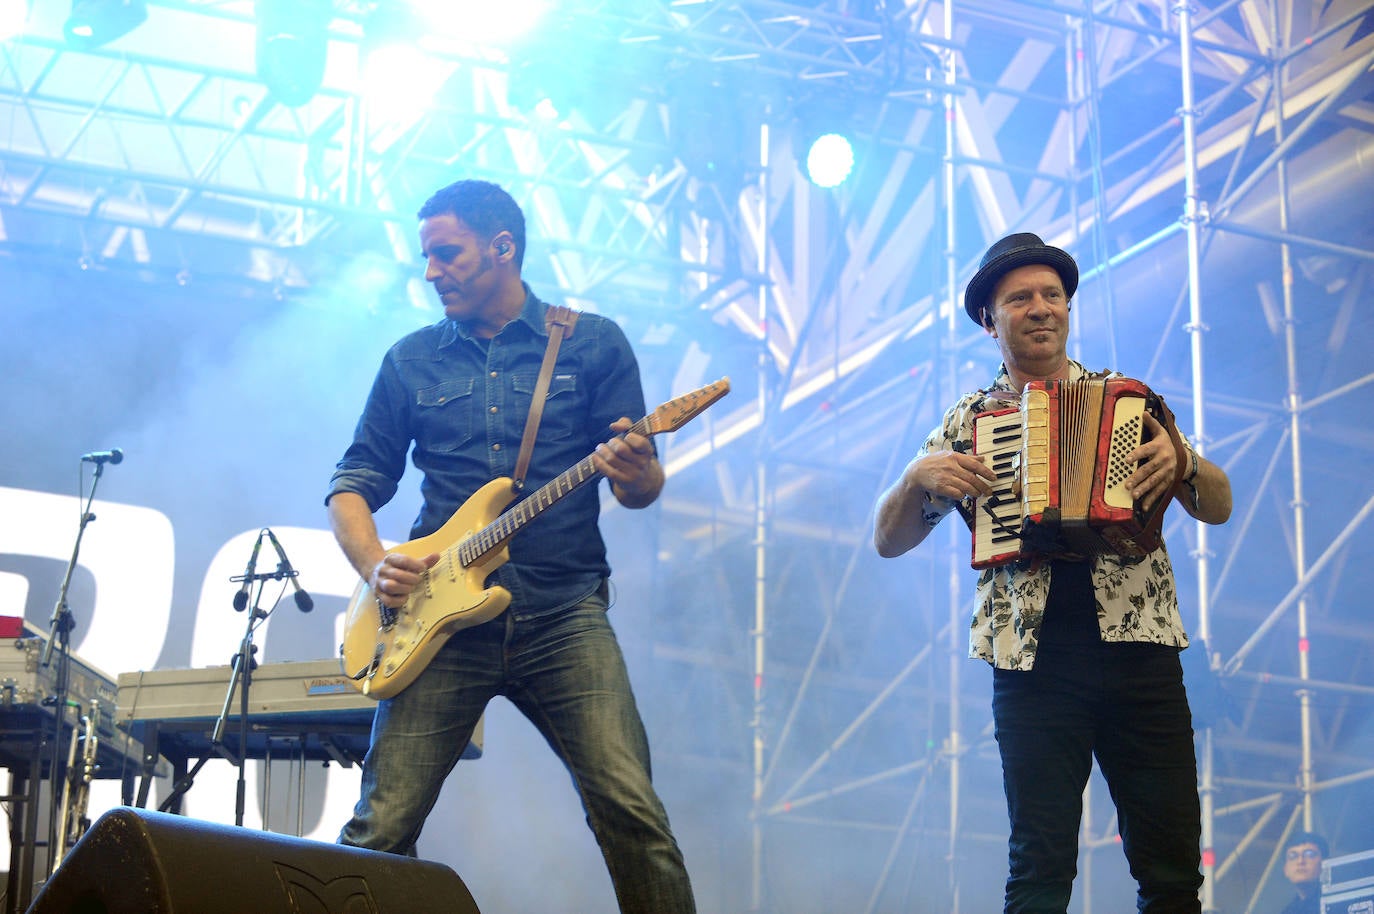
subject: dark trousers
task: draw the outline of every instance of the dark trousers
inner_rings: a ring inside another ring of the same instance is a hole
[[[1095,756],[1116,807],[1124,852],[1138,887],[1137,910],[1151,914],[1192,914],[1200,911],[1200,810],[1191,718],[1177,649],[1142,643],[1041,644],[1033,671],[994,670],[993,710],[1011,826],[1005,912],[1065,912],[1075,876],[1083,794]]]

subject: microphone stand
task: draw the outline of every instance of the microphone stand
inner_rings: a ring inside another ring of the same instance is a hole
[[[295,574],[280,565],[275,572],[234,576],[231,581],[258,585],[247,613],[247,623],[237,651],[231,660],[230,678],[222,708],[210,736],[211,752],[202,757],[175,786],[172,791],[159,807],[160,811],[174,810],[182,797],[193,785],[196,776],[212,756],[219,755],[234,764],[238,770],[236,789],[235,824],[243,826],[246,803],[246,766],[248,748],[249,695],[257,648],[253,643],[253,636],[260,623],[268,618],[275,609],[264,611],[259,607],[265,582],[271,580],[283,580]],[[236,691],[239,696],[238,753],[231,753],[224,745],[224,736]]]
[[[48,780],[54,797],[59,776],[66,776],[59,750],[67,714],[70,671],[70,634],[74,627],[74,619],[69,608],[68,591],[77,563],[86,527],[97,518],[90,510],[98,484],[103,474],[104,463],[96,461],[90,489],[82,509],[76,540],[60,586],[49,625],[49,632],[39,664],[41,670],[51,665],[56,648],[57,663],[53,677],[54,691],[42,704],[54,706],[51,754],[48,765]],[[52,802],[49,809],[48,838],[51,847],[57,828],[57,802]],[[45,862],[45,874],[50,877],[56,862],[50,852]]]
[[[235,826],[243,826],[246,802],[246,765],[248,754],[247,740],[249,707],[249,694],[252,678],[252,670],[256,668],[255,654],[257,649],[252,640],[258,623],[266,619],[271,612],[261,612],[259,605],[264,583],[260,581],[255,595],[247,614],[248,618],[246,628],[238,650],[231,662],[231,675],[223,707],[211,737],[211,746],[222,751],[223,738],[230,706],[237,686],[239,695],[239,742],[237,759],[230,758],[236,765],[238,772],[236,787]],[[265,574],[263,581],[273,576]]]

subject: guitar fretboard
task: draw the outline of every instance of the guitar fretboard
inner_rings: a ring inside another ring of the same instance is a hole
[[[548,508],[585,483],[602,476],[595,468],[593,458],[589,455],[509,509],[480,531],[457,544],[457,557],[462,567],[468,567],[492,551],[500,548],[528,523]],[[647,436],[652,435],[648,416],[633,425],[625,434],[632,432]]]

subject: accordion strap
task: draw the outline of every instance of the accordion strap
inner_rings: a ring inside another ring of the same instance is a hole
[[[1162,526],[1165,510],[1178,493],[1184,477],[1188,471],[1190,462],[1187,449],[1177,428],[1174,415],[1162,398],[1155,391],[1150,391],[1147,407],[1168,434],[1176,455],[1176,469],[1169,488],[1156,504],[1150,506],[1147,513],[1148,517],[1145,528],[1138,538],[1150,552],[1163,544]]]
[[[1154,403],[1156,418],[1165,429],[1171,440],[1176,456],[1176,470],[1168,495],[1172,498],[1184,477],[1188,473],[1190,462],[1189,451],[1178,430],[1174,415],[1161,396],[1151,391]]]

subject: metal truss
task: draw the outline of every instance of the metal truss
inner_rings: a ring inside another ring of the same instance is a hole
[[[187,252],[212,240],[245,248],[229,262],[234,270],[253,260],[252,278],[305,284],[310,278],[292,274],[291,254],[330,238],[342,224],[374,223],[402,254],[395,227],[409,226],[415,203],[436,183],[458,172],[493,177],[558,200],[539,227],[557,247],[579,294],[592,294],[607,277],[650,271],[676,277],[684,269],[720,273],[682,254],[668,219],[703,207],[683,187],[695,166],[685,134],[721,131],[719,98],[745,90],[760,106],[789,104],[796,85],[840,86],[869,93],[882,82],[901,93],[919,85],[908,74],[888,72],[912,43],[897,29],[876,35],[873,24],[831,12],[788,4],[577,3],[560,5],[557,17],[531,45],[504,55],[447,41],[430,48],[426,75],[445,87],[433,104],[408,114],[382,109],[358,87],[365,28],[376,3],[343,3],[330,31],[330,68],[318,94],[297,109],[278,105],[253,70],[254,17],[251,2],[154,2],[148,24],[108,48],[76,52],[62,43],[56,5],[37,6],[30,34],[0,46],[0,123],[8,124],[0,197],[11,210],[66,218],[98,258],[114,260],[125,237],[135,239],[125,255],[146,262],[192,259]],[[591,44],[616,62],[598,73],[577,72],[603,98],[555,124],[512,105],[512,83],[534,64]],[[687,110],[676,87],[692,83],[703,110]],[[666,279],[649,284],[661,296]],[[748,142],[736,131],[727,142]]]
[[[1372,397],[1366,352],[1374,330],[1360,305],[1374,257],[1368,206],[1349,203],[1369,185],[1374,40],[1367,3],[1243,0],[1176,7],[1153,2],[667,2],[574,2],[527,48],[503,54],[450,42],[426,47],[439,91],[431,105],[408,115],[377,107],[357,83],[371,2],[341,2],[330,32],[330,68],[319,94],[298,109],[281,107],[254,74],[252,3],[154,0],[147,25],[104,50],[73,52],[37,6],[35,30],[0,47],[0,252],[23,257],[79,256],[93,269],[134,270],[159,280],[240,282],[245,290],[305,295],[342,261],[370,257],[399,284],[413,273],[413,212],[430,190],[462,174],[507,184],[531,215],[530,282],[622,320],[641,349],[648,387],[668,394],[729,373],[737,392],[664,451],[674,482],[666,496],[651,650],[688,683],[651,700],[720,708],[718,733],[668,733],[657,758],[748,781],[749,826],[731,907],[753,910],[919,910],[917,886],[939,911],[977,910],[984,857],[1004,854],[1003,809],[982,681],[963,657],[969,580],[960,536],[901,563],[879,563],[869,548],[870,508],[956,394],[991,377],[992,349],[962,315],[957,298],[988,242],[1010,231],[1031,230],[1075,253],[1082,267],[1074,355],[1140,375],[1163,393],[1237,484],[1237,518],[1209,535],[1175,521],[1170,536],[1185,602],[1193,604],[1217,692],[1203,735],[1209,911],[1254,902],[1270,880],[1282,827],[1315,818],[1314,799],[1365,779],[1367,690],[1353,681],[1370,658],[1371,638],[1346,605],[1373,583],[1351,551],[1369,516],[1369,432]],[[815,189],[796,168],[796,129],[813,105],[845,107],[860,135],[861,166],[839,193]],[[585,46],[598,49],[561,75],[584,90],[569,114],[545,122],[520,100],[523,79]],[[1084,848],[1114,847],[1114,824],[1089,793]],[[800,864],[792,850],[817,835],[863,859]],[[1318,825],[1359,833],[1334,803]],[[1323,668],[1307,666],[1312,643],[1325,645]]]

